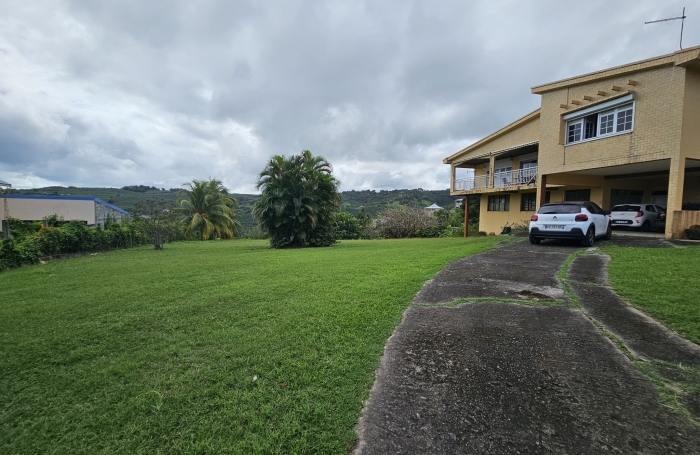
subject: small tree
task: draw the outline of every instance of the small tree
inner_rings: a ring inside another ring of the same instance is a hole
[[[331,246],[335,241],[332,230],[333,216],[340,206],[339,181],[333,176],[331,164],[320,156],[313,156],[310,151],[304,150],[301,154],[288,157],[277,155],[273,156],[259,176],[257,188],[261,190],[261,194],[253,209],[253,213],[266,233],[270,234],[271,247],[276,248],[316,246]]]
[[[346,240],[359,239],[362,233],[362,227],[356,218],[351,214],[344,212],[339,212],[334,216],[333,230],[334,238],[340,240]]]
[[[401,206],[401,207],[389,209],[383,216],[378,226],[378,229],[382,237],[391,238],[399,238],[418,237],[435,236],[439,235],[439,222],[432,214],[421,208]]]
[[[161,199],[149,199],[145,201],[135,203],[132,211],[133,219],[132,223],[138,230],[150,240],[156,250],[161,250],[165,242],[174,240],[182,236],[182,230],[175,204],[167,202]]]
[[[228,196],[228,191],[221,181],[211,177],[208,181],[200,180],[194,180],[183,185],[183,189],[179,191],[178,206],[177,211],[183,216],[186,227],[185,235],[189,238],[197,237],[203,240],[217,238],[231,238],[239,232],[240,225],[236,220],[233,208],[237,205],[236,199]]]

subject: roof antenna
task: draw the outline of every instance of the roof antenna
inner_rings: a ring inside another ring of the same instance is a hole
[[[685,6],[681,15],[681,16],[677,17],[669,18],[658,20],[645,22],[645,25],[648,24],[668,21],[677,20],[681,19],[681,26],[680,39],[679,46],[682,51],[682,45],[683,31],[684,25],[684,21],[687,16],[685,14]]]

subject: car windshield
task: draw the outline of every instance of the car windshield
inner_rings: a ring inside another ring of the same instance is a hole
[[[612,211],[619,212],[636,212],[641,210],[639,209],[641,209],[639,205],[617,205],[613,207]]]
[[[569,204],[557,204],[553,205],[547,205],[543,206],[538,210],[537,214],[570,214],[581,213],[581,208],[579,205]]]

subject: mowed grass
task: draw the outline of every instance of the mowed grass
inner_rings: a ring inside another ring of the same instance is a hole
[[[629,303],[695,343],[700,344],[700,247],[674,248],[641,248],[607,247],[603,249],[611,258],[608,268],[609,279],[614,290]]]
[[[496,237],[465,239],[428,239],[343,242],[333,248],[271,251],[265,241],[186,242],[166,245],[164,251],[138,248],[17,269],[0,274],[0,453],[84,454],[267,453],[344,453],[355,440],[354,427],[372,382],[384,344],[421,285],[450,261],[491,248]]]

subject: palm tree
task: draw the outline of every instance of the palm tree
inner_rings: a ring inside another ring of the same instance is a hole
[[[217,179],[210,178],[209,180],[194,180],[183,185],[183,189],[179,191],[178,206],[178,211],[183,215],[186,226],[185,235],[188,239],[198,237],[203,240],[217,236],[221,238],[231,238],[237,233],[240,226],[236,220],[233,209],[237,204],[236,199],[228,196],[228,191],[221,181]]]
[[[340,207],[340,196],[338,192],[339,181],[333,176],[331,164],[320,156],[314,157],[308,149],[297,155],[293,155],[288,158],[278,155],[273,156],[260,174],[257,188],[261,190],[261,194],[253,209],[253,213],[263,229],[270,234],[271,244],[274,248],[313,246],[328,246],[334,243],[332,228],[333,215]]]

